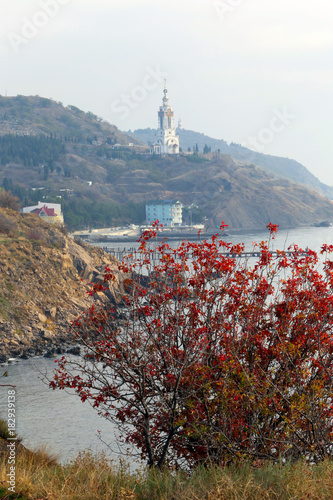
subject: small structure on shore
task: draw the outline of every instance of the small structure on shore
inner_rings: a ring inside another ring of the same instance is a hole
[[[26,207],[22,208],[22,213],[30,213],[36,215],[40,217],[47,222],[54,223],[63,224],[64,220],[60,204],[49,203],[45,202],[38,202],[38,205]]]

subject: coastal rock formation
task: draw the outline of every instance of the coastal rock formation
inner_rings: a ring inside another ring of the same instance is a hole
[[[99,300],[118,302],[121,298],[122,293],[121,276],[117,269],[117,261],[102,250],[79,242],[66,235],[64,230],[41,221],[38,217],[28,214],[21,214],[8,210],[0,209],[0,361],[4,361],[9,357],[26,357],[47,352],[51,355],[64,351],[73,340],[69,332],[71,323],[90,306],[92,300],[88,293],[90,284],[100,280],[106,265],[117,272],[117,277],[106,293],[99,293]]]

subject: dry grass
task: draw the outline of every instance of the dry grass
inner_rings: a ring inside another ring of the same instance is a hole
[[[333,500],[333,460],[311,467],[302,462],[282,465],[268,463],[256,468],[246,463],[237,466],[222,468],[223,467],[199,468],[190,476],[180,473],[143,469],[135,473],[130,473],[128,466],[123,463],[116,467],[103,453],[95,455],[90,451],[80,453],[76,459],[64,466],[59,464],[57,458],[45,449],[33,451],[27,450],[17,441],[16,452],[16,495],[7,491],[8,455],[7,443],[8,431],[6,423],[0,419],[0,434],[3,438],[0,442],[0,499],[9,500],[146,500],[257,500],[261,499],[284,500]]]
[[[214,500],[257,500],[262,499],[293,500],[309,499],[314,500],[333,500],[333,462],[327,462],[311,469],[302,463],[294,465],[281,466],[268,464],[258,469],[254,469],[249,465],[244,464],[239,467],[223,468],[199,469],[189,478],[183,478],[179,475],[173,477],[169,474],[158,475],[150,474],[145,483],[136,489],[141,493],[137,498],[185,500],[197,500],[201,499]]]
[[[5,496],[6,489],[0,490],[0,498],[30,500],[132,500],[137,499],[164,500],[254,500],[265,499],[288,500],[333,500],[333,461],[327,461],[317,466],[310,467],[303,463],[289,464],[283,466],[268,464],[256,469],[247,464],[238,467],[199,469],[189,477],[179,473],[152,471],[148,472],[144,470],[131,474],[126,466],[115,467],[104,454],[94,455],[89,451],[79,454],[78,458],[65,466],[58,465],[55,457],[41,449],[33,453],[23,449],[17,455],[16,472],[16,491],[21,493],[15,496]],[[0,474],[3,489],[6,480],[6,456],[1,463]]]
[[[76,460],[65,466],[59,465],[55,457],[49,454],[44,450],[38,450],[34,452],[24,450],[18,453],[16,464],[16,489],[25,499],[70,500],[91,500],[119,498],[137,498],[132,494],[126,496],[130,483],[135,484],[135,480],[130,475],[126,468],[116,470],[103,454],[94,455],[89,451],[79,454]],[[3,457],[0,472],[0,481],[3,482],[6,478],[6,458]]]

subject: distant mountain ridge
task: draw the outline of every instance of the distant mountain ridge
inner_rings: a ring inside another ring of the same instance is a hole
[[[199,151],[202,152],[206,144],[212,152],[220,150],[223,155],[230,155],[233,159],[246,164],[253,164],[262,168],[278,177],[284,177],[296,182],[312,188],[323,194],[330,199],[333,199],[333,187],[323,183],[305,167],[295,160],[287,158],[269,155],[253,151],[236,143],[229,144],[225,141],[212,138],[202,133],[184,129],[177,129],[180,139],[180,147],[185,151],[198,145]],[[149,128],[126,132],[131,136],[136,139],[147,144],[154,141],[156,130]]]
[[[206,135],[185,131],[180,131],[183,148],[186,154],[163,156],[150,155],[148,146],[139,141],[144,134],[146,144],[155,131],[145,131],[136,139],[120,131],[113,125],[90,112],[86,113],[74,106],[65,106],[61,103],[38,96],[0,97],[0,185],[19,197],[22,205],[34,205],[43,200],[53,203],[61,202],[66,224],[72,229],[120,226],[130,223],[143,223],[145,219],[145,204],[152,199],[178,199],[184,204],[184,221],[201,222],[205,219],[206,227],[215,228],[223,220],[227,222],[232,230],[246,230],[263,229],[270,221],[285,228],[320,223],[326,221],[333,222],[333,203],[317,189],[312,175],[309,187],[289,180],[269,164],[270,169],[254,165],[271,158],[260,154],[257,161],[249,157],[249,150],[210,139]],[[186,143],[192,148],[197,142],[200,149],[206,144],[213,149],[221,149],[219,154],[193,154],[186,151]],[[303,166],[293,167],[296,177],[311,175]],[[286,168],[280,158],[278,168]]]

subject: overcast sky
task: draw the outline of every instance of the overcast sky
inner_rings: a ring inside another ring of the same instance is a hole
[[[162,99],[163,79],[166,75],[170,100],[177,118],[181,118],[184,128],[202,132],[213,137],[243,144],[262,152],[293,158],[301,162],[323,182],[333,185],[333,98],[333,4],[331,0],[187,0],[13,0],[0,3],[0,65],[1,69],[0,95],[40,95],[93,112],[124,130],[157,126],[157,111]]]

